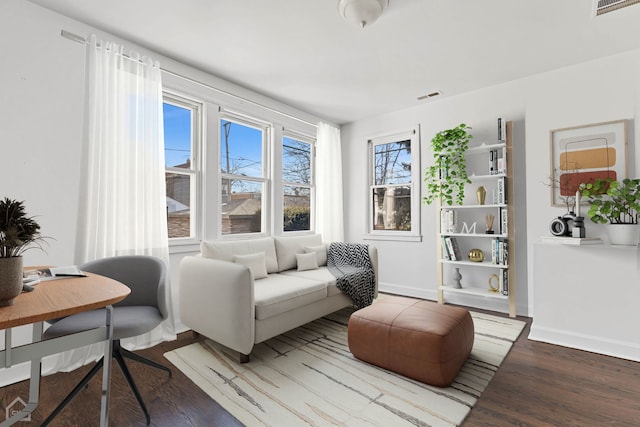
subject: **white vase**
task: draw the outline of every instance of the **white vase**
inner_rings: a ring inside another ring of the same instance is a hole
[[[609,236],[609,240],[612,245],[616,245],[637,246],[640,239],[640,225],[636,224],[609,224],[607,227],[607,231]]]
[[[8,258],[0,258],[0,307],[14,304],[13,303],[13,299],[21,293],[23,285],[23,257],[10,257]]]

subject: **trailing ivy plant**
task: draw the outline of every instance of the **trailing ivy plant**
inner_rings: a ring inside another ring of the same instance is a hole
[[[623,179],[622,182],[611,179],[597,179],[592,183],[582,183],[579,187],[581,194],[590,205],[587,214],[594,223],[627,224],[638,224],[638,212],[640,212],[640,179]]]
[[[426,185],[427,193],[422,202],[430,204],[437,200],[450,205],[456,204],[461,205],[464,199],[464,190],[465,184],[472,183],[467,174],[465,154],[472,135],[467,132],[472,128],[463,123],[454,128],[438,132],[430,142],[434,157],[434,164],[424,171],[424,181]]]

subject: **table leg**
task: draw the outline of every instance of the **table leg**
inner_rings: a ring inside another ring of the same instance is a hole
[[[103,427],[108,427],[109,398],[110,386],[110,376],[112,361],[113,337],[113,307],[110,305],[106,307],[106,334],[105,349],[103,359],[103,368],[102,391],[101,403],[100,426]]]
[[[31,415],[38,405],[39,397],[39,391],[41,375],[41,357],[30,360],[30,371],[29,394],[29,398],[23,409],[15,413],[9,415],[0,425],[0,427],[9,426],[19,421],[31,421]],[[5,330],[5,354],[4,367],[12,367],[11,355],[12,343],[11,329]],[[42,336],[43,326],[42,322],[33,323],[32,342],[39,342]]]

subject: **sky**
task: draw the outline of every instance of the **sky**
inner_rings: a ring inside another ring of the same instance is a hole
[[[262,156],[262,130],[222,119],[221,126],[221,166],[221,170],[230,172],[239,175],[262,177],[263,173]],[[191,158],[191,134],[192,110],[167,103],[163,103],[165,150],[165,166],[173,167],[184,164]],[[301,144],[289,138],[285,138],[284,143],[288,145],[297,146]],[[227,141],[225,130],[228,126],[229,132]]]
[[[236,123],[223,120],[221,130],[221,141],[225,142],[225,123],[229,123],[228,143],[229,161],[229,170],[233,173],[250,176],[262,177],[262,130],[253,128]],[[191,136],[192,110],[164,102],[163,106],[165,150],[165,165],[172,167],[185,164],[191,158]],[[227,170],[227,144],[223,143],[221,149],[221,164],[222,170]]]

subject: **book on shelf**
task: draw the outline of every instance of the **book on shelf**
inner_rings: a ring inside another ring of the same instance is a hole
[[[506,142],[506,120],[503,118],[498,118],[498,141],[501,142]]]
[[[498,237],[492,240],[491,255],[491,263],[498,265],[508,265],[508,240],[506,239]]]
[[[505,235],[503,234],[508,234],[508,209],[504,207],[500,207],[500,234]]]
[[[441,234],[447,234],[456,232],[456,215],[455,210],[451,209],[441,209],[440,214],[441,215],[440,220],[440,230]]]
[[[506,178],[504,177],[500,177],[499,179],[498,177],[497,188],[497,204],[506,204],[507,202],[507,193]]]
[[[496,173],[494,166],[495,157],[494,159],[494,157],[496,153],[496,150],[489,150],[489,175],[495,175]]]
[[[496,152],[497,161],[496,166],[496,174],[506,174],[506,160],[507,162],[506,153],[506,147],[502,147],[501,149],[497,149]]]
[[[499,289],[502,294],[506,296],[510,295],[509,294],[509,272],[507,269],[503,269],[499,275]]]
[[[462,260],[456,238],[447,236],[444,239],[448,252],[449,260],[454,261],[460,261]]]
[[[443,236],[442,238],[441,236],[442,254],[444,259],[447,260],[451,260],[451,256],[449,250],[449,248],[447,244],[446,237]]]

